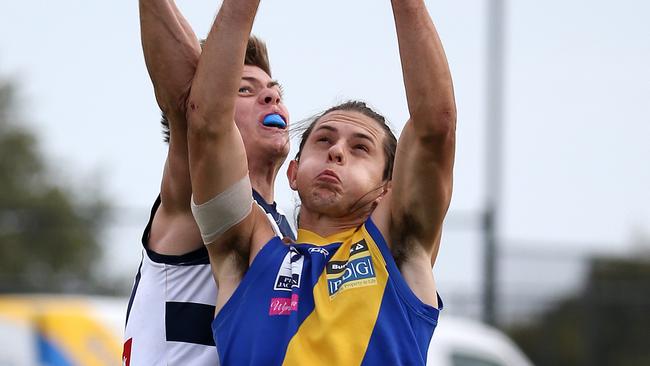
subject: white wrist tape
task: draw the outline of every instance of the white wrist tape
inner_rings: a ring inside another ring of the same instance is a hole
[[[253,199],[251,183],[248,175],[247,175],[221,193],[204,203],[199,205],[195,205],[193,195],[191,202],[191,209],[200,231],[203,240],[206,245],[211,243],[226,231],[246,218],[251,211]]]

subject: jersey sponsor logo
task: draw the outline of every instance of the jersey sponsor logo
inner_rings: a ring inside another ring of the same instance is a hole
[[[332,262],[328,263],[327,271],[328,277],[328,289],[330,298],[333,298],[337,293],[348,289],[375,285],[377,282],[373,264],[370,255],[365,257],[354,259],[347,262]]]
[[[363,253],[365,256],[369,256],[369,249],[366,242],[363,238],[362,240],[358,242],[351,245],[350,250],[350,258],[355,257],[353,256],[360,257],[357,254]],[[327,263],[326,270],[326,274],[338,274],[346,270],[348,261],[331,261]]]
[[[122,366],[130,366],[131,353],[132,345],[132,338],[129,338],[124,344],[123,348],[122,361]]]
[[[328,275],[331,274],[339,274],[345,271],[348,261],[331,261],[327,263],[326,272]]]
[[[351,257],[359,253],[366,252],[370,251],[369,250],[368,246],[364,238],[362,240],[358,242],[351,245],[350,252],[350,257]]]
[[[298,294],[292,294],[291,298],[272,298],[270,303],[269,314],[270,316],[289,315],[293,312],[298,310],[298,301],[299,297]]]
[[[299,288],[304,261],[304,258],[295,248],[291,247],[289,251],[285,256],[279,270],[275,281],[274,290],[286,291],[290,291],[294,288]]]

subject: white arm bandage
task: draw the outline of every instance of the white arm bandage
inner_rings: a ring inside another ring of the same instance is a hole
[[[196,206],[192,195],[191,206],[192,212],[196,222],[200,230],[203,240],[206,245],[211,243],[226,231],[246,218],[251,211],[253,199],[251,183],[248,175],[247,175],[221,193],[204,203]]]

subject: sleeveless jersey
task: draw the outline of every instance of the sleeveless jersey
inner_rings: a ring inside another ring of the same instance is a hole
[[[217,290],[212,273],[207,250],[203,245],[198,249],[187,254],[178,256],[162,255],[151,250],[148,245],[152,221],[161,201],[159,196],[152,208],[150,218],[142,238],[143,251],[141,264],[136,275],[127,311],[123,353],[123,365],[130,366],[168,365],[215,366],[219,363],[210,325],[214,317]],[[254,192],[259,204],[276,224],[284,235],[295,238],[286,218],[277,211],[275,205],[264,202],[258,194]]]
[[[260,251],[232,296],[217,315],[212,324],[213,334],[222,366],[272,365],[346,365],[425,365],[427,349],[438,319],[439,310],[420,301],[405,282],[384,239],[372,220],[368,219],[362,226],[325,238],[304,230],[299,230],[298,244],[286,245],[277,237],[270,240]],[[438,299],[440,309],[443,303]]]

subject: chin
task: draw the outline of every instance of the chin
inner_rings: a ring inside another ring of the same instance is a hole
[[[341,201],[341,197],[335,192],[323,189],[320,189],[313,192],[308,206],[315,212],[331,217],[338,217],[346,215],[349,211],[348,207],[342,207],[344,206]]]
[[[274,156],[278,157],[278,159],[285,160],[289,153],[289,147],[288,142],[287,144],[280,146],[279,146],[272,150],[271,154]]]
[[[263,146],[259,146],[258,149],[264,151],[267,156],[284,160],[287,156],[289,152],[289,147],[290,147],[289,143],[287,139],[274,139],[271,141],[264,141]]]

